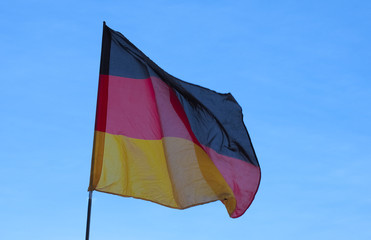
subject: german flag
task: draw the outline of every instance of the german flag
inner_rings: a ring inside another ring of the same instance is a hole
[[[249,135],[243,122],[242,109],[231,94],[221,94],[199,86],[182,81],[164,71],[137,48],[120,33],[109,28],[104,24],[103,31],[102,50],[97,105],[93,153],[89,191],[98,191],[122,196],[148,200],[171,208],[182,209],[218,200],[222,201],[231,217],[236,219],[245,212],[253,200],[260,182],[260,168]]]

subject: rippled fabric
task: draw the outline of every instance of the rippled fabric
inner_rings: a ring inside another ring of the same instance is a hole
[[[109,28],[104,23],[101,62],[93,155],[89,189],[128,197],[132,197],[151,201],[170,207],[181,209],[217,200],[224,202],[230,217],[240,217],[250,205],[254,198],[260,182],[260,168],[250,138],[243,122],[241,108],[231,94],[221,94],[205,88],[185,82],[168,74],[147,57],[121,34]]]

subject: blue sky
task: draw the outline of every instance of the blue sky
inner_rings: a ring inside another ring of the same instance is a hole
[[[230,219],[222,204],[217,202],[181,211],[167,208],[144,201],[94,192],[91,231],[91,239],[286,239],[371,239],[371,155],[370,151],[371,137],[371,73],[371,3],[367,1],[169,1],[44,1],[25,1],[14,0],[0,2],[1,37],[0,126],[1,130],[0,149],[2,154],[0,172],[0,239],[83,239],[85,234],[88,183],[91,157],[103,20],[112,28],[121,32],[166,71],[184,80],[221,92],[231,92],[243,108],[245,123],[250,133],[262,170],[261,186],[251,207],[240,219]]]

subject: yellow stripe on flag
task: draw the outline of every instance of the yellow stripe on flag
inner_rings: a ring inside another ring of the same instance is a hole
[[[217,200],[222,200],[230,213],[234,211],[236,203],[232,191],[214,164],[201,147],[188,140],[174,137],[165,137],[160,140],[146,140],[130,138],[125,136],[112,134],[96,131],[95,134],[91,187],[90,185],[89,190],[95,190],[125,196],[148,200],[170,207],[181,209]]]

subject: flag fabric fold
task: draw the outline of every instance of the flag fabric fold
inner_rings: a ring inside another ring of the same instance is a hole
[[[218,200],[222,201],[231,217],[235,218],[241,216],[251,204],[259,187],[260,179],[260,167],[248,133],[245,127],[241,108],[231,94],[222,94],[178,79],[165,72],[137,48],[120,33],[111,29],[104,24],[103,31],[102,49],[92,163],[89,191],[93,190],[151,201],[172,208],[182,209]]]

